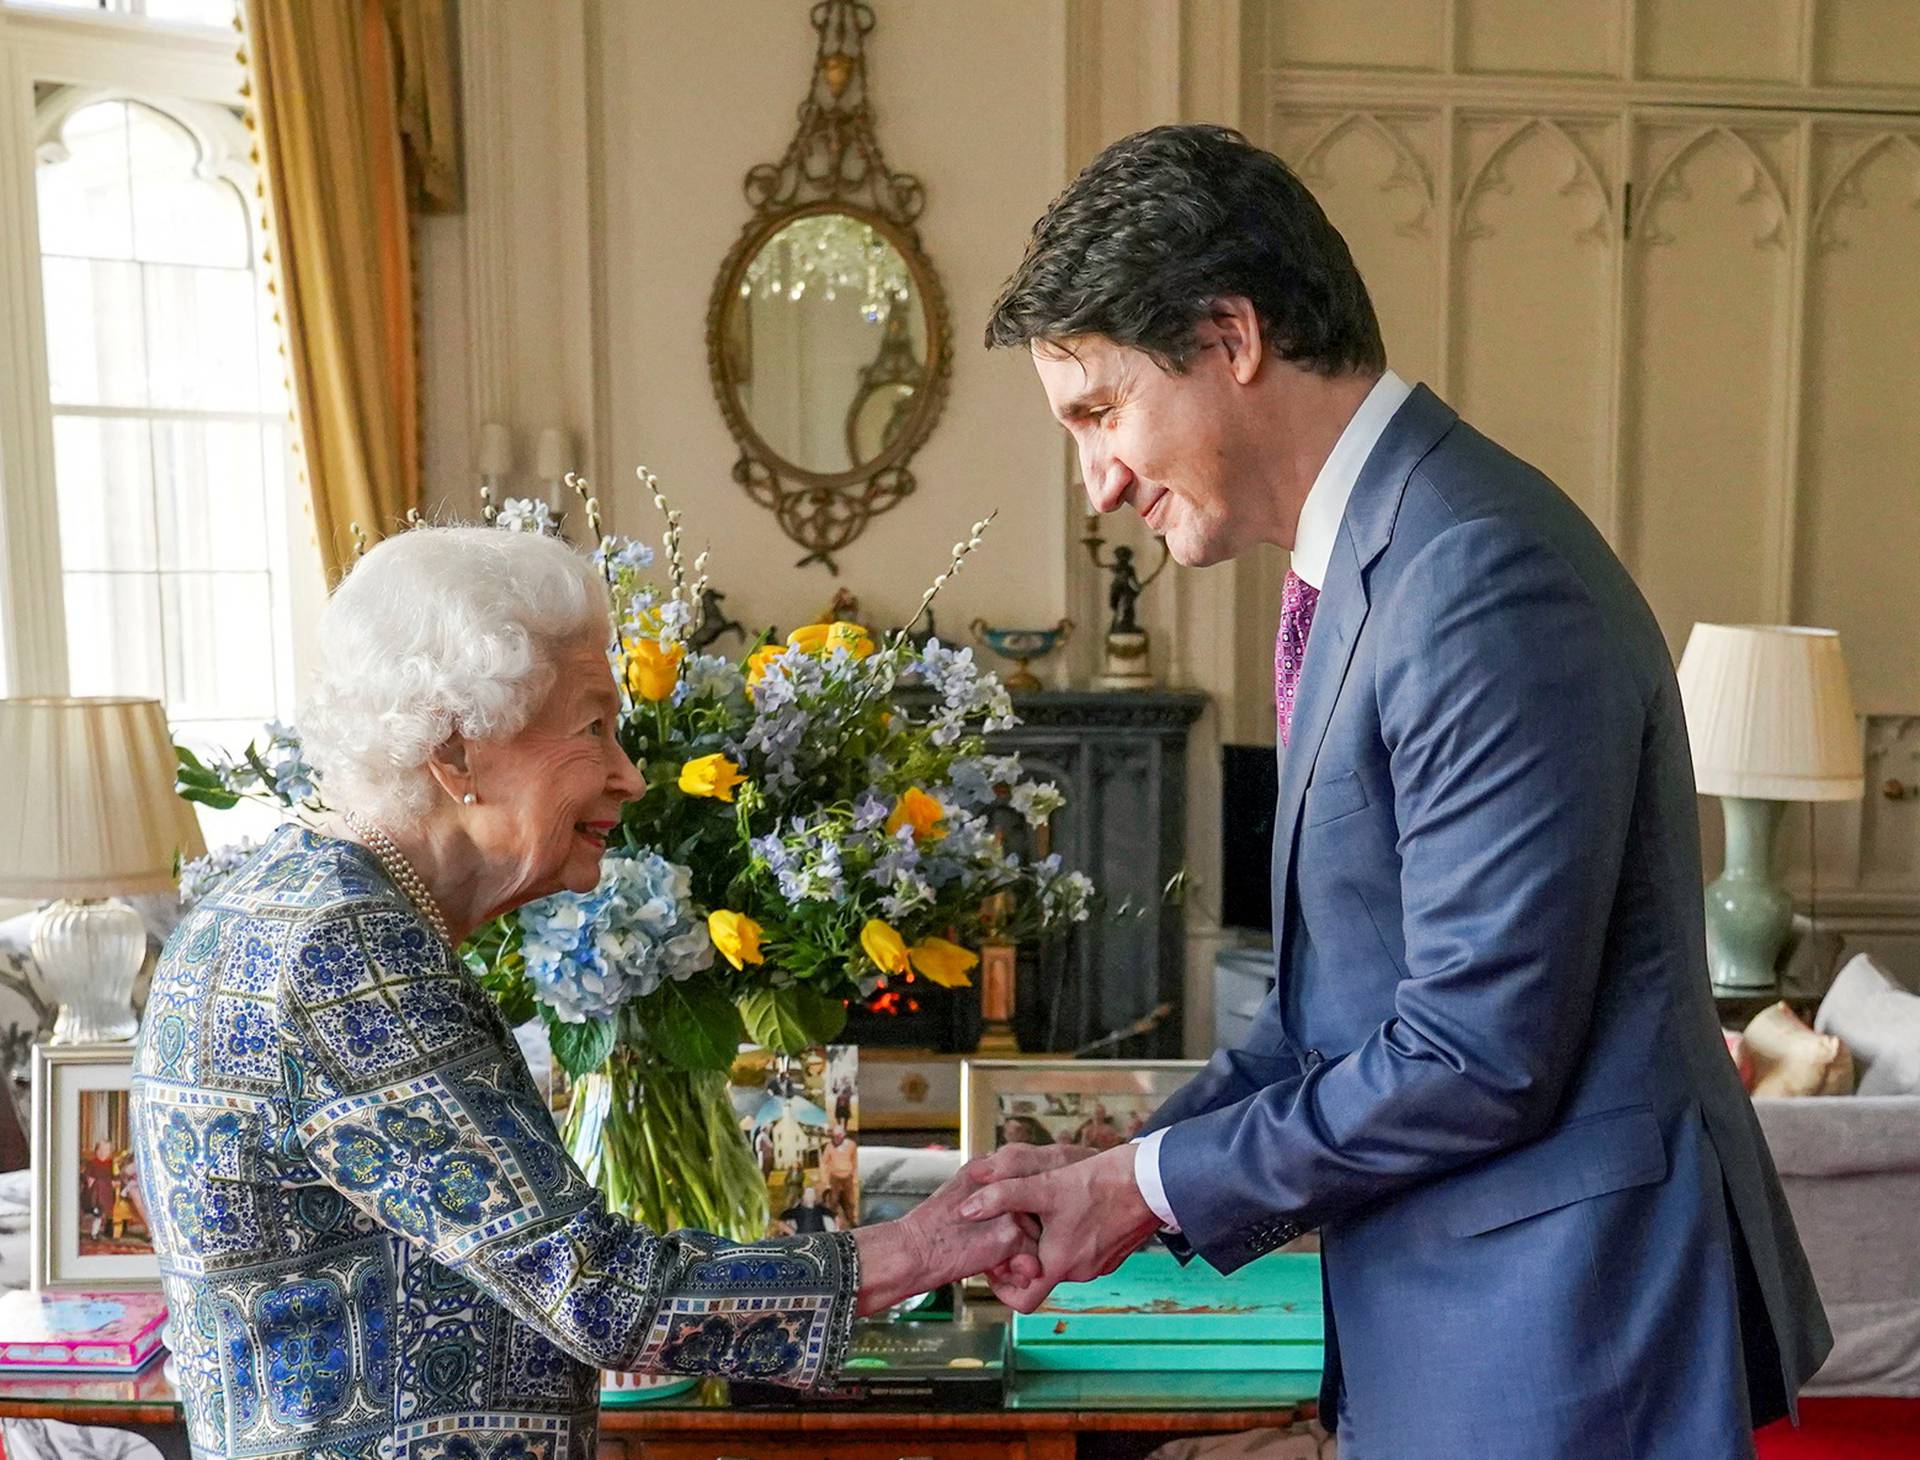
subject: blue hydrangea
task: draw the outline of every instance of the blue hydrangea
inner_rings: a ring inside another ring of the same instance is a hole
[[[714,952],[705,924],[692,904],[690,871],[653,852],[641,857],[609,856],[603,860],[600,884],[589,894],[563,893],[525,905],[519,912],[523,953],[536,996],[565,1023],[612,1016],[627,1000],[649,996],[667,980],[682,981],[712,965]]]

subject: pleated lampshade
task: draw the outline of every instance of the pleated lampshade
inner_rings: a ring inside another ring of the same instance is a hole
[[[203,855],[205,849],[190,807],[174,791],[175,756],[163,709],[158,700],[122,698],[36,698],[0,700],[0,863],[0,895],[80,899],[167,890],[175,885],[175,858]]]
[[[1863,745],[1839,637],[1831,630],[1785,626],[1723,625],[1696,623],[1677,670],[1699,793],[1782,801],[1842,801],[1863,795]]]

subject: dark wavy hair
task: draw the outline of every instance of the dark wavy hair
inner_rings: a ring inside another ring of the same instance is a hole
[[[1195,329],[1218,299],[1243,295],[1257,309],[1267,346],[1294,364],[1324,375],[1384,370],[1385,352],[1371,299],[1344,240],[1307,188],[1281,160],[1232,129],[1215,125],[1167,125],[1137,133],[1109,145],[1055,200],[1034,227],[1025,256],[993,307],[985,334],[988,348],[1059,342],[1094,334],[1148,353],[1165,369],[1181,373],[1195,350]]]

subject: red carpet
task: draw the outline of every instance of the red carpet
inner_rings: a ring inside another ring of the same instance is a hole
[[[1758,1460],[1920,1460],[1920,1399],[1803,1399],[1800,1404],[1801,1428],[1796,1430],[1783,1420],[1756,1433]]]

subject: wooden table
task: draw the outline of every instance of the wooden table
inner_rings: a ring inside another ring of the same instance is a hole
[[[744,1409],[731,1406],[724,1383],[708,1382],[690,1393],[645,1404],[602,1411],[600,1453],[604,1460],[983,1460],[1089,1460],[1140,1456],[1168,1438],[1290,1424],[1311,1415],[1317,1374],[1223,1375],[1187,1373],[1175,1375],[1048,1375],[1016,1378],[1005,1409],[973,1413],[929,1413],[815,1408]],[[158,1359],[137,1377],[76,1379],[58,1375],[0,1376],[0,1417],[45,1418],[136,1430],[173,1458],[188,1454],[174,1389]]]

